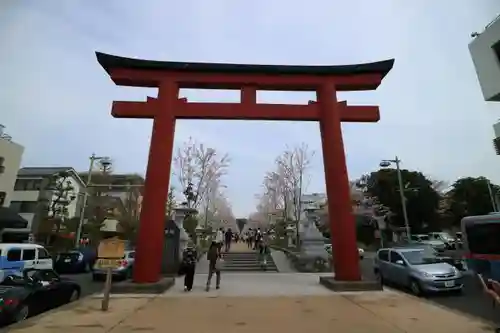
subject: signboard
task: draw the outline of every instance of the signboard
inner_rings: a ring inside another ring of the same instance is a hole
[[[120,260],[116,259],[98,259],[97,262],[97,267],[104,269],[108,268],[112,268],[112,269],[116,268],[120,266]]]
[[[117,238],[112,238],[103,240],[99,243],[98,250],[98,259],[120,259],[124,256],[125,252],[125,241]]]
[[[109,307],[110,292],[111,288],[112,278],[112,269],[117,267],[119,264],[119,260],[123,258],[125,254],[125,244],[126,242],[115,237],[103,240],[99,243],[98,250],[98,258],[97,263],[98,267],[107,269],[106,280],[104,288],[104,295],[101,306],[101,311],[107,311]]]

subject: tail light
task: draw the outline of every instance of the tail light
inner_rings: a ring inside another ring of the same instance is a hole
[[[126,260],[121,260],[120,259],[119,264],[121,267],[126,267],[128,265],[128,261]]]
[[[15,307],[19,304],[19,301],[16,299],[0,299],[0,311],[4,309],[4,308]]]

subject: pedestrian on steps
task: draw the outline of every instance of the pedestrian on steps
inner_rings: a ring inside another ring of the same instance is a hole
[[[192,241],[189,241],[186,248],[183,252],[183,259],[182,261],[183,271],[185,275],[184,280],[184,291],[188,292],[192,290],[192,289],[198,256],[197,258],[197,252]]]
[[[221,256],[217,242],[212,242],[208,251],[207,255],[207,259],[209,262],[209,271],[206,286],[206,291],[209,291],[211,286],[211,281],[213,274],[216,274],[216,289],[220,289],[221,275]]]
[[[231,228],[230,228],[226,231],[225,236],[225,252],[229,252],[230,251],[231,243],[233,239],[233,234]]]

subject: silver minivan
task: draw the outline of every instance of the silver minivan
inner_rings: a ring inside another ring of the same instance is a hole
[[[460,292],[463,287],[463,281],[462,273],[455,267],[443,261],[435,255],[435,252],[428,248],[416,247],[409,247],[405,248],[385,248],[378,251],[374,261],[374,272],[382,283],[391,283],[401,286],[410,288],[415,295],[420,295],[431,292],[448,291],[455,291]]]

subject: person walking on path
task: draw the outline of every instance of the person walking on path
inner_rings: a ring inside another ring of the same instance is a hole
[[[262,232],[260,228],[258,228],[255,233],[254,240],[254,245],[253,249],[256,250],[260,249],[259,248],[259,245],[262,240]]]
[[[251,228],[250,228],[248,232],[247,230],[246,240],[248,248],[250,249],[252,248],[253,240],[253,232]]]
[[[182,268],[185,275],[184,282],[184,291],[191,291],[193,286],[194,276],[196,268],[197,258],[197,252],[191,240],[183,252]]]
[[[225,243],[224,241],[225,247],[225,252],[229,252],[231,245],[232,240],[233,238],[233,234],[231,228],[230,228],[226,231],[225,236]]]
[[[217,243],[218,251],[219,249],[219,254],[221,254],[221,252],[224,240],[224,234],[222,226],[218,231],[217,229],[215,241]]]
[[[220,269],[221,261],[221,256],[217,242],[212,242],[208,251],[207,255],[207,259],[209,262],[209,271],[206,286],[206,291],[209,291],[211,286],[211,280],[214,273],[216,274],[216,289],[220,289],[221,275]]]

